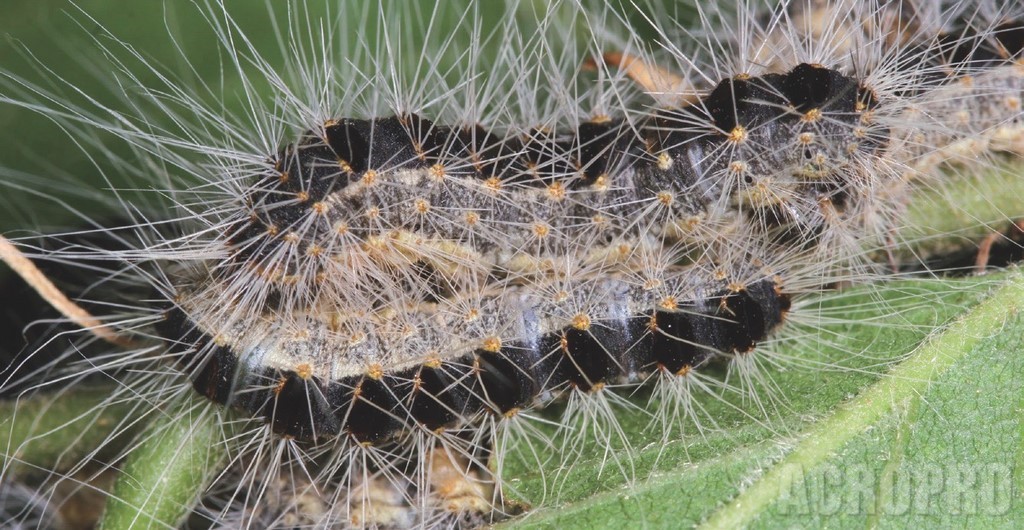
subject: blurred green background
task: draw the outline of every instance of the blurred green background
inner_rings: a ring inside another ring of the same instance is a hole
[[[0,72],[38,84],[72,102],[85,101],[74,90],[55,81],[57,76],[105,105],[124,110],[124,101],[115,95],[114,78],[93,39],[115,47],[107,32],[128,43],[143,56],[180,75],[194,68],[196,75],[218,80],[222,74],[215,36],[198,8],[189,2],[166,2],[147,0],[136,2],[106,1],[83,2],[80,10],[66,0],[9,0],[4,3],[0,20]],[[81,197],[87,186],[103,186],[103,181],[94,164],[69,136],[50,120],[30,110],[0,103],[0,168],[25,172],[30,175],[0,175],[4,179],[46,192],[56,192],[90,214],[97,206]],[[66,208],[47,200],[0,188],[0,234],[26,227],[46,231],[63,228],[70,216]],[[268,22],[267,6],[262,2],[230,1],[233,16],[245,27]],[[0,93],[24,100],[24,89],[6,77],[0,85]],[[142,68],[133,68],[141,84],[157,86],[156,75]],[[129,152],[122,143],[106,142],[107,146],[125,157]],[[231,72],[225,71],[225,84],[232,84]],[[192,64],[187,66],[181,58],[183,53]],[[268,46],[268,54],[277,48]]]

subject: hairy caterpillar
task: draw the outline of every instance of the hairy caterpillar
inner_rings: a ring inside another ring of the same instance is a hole
[[[989,106],[978,94],[1003,102],[1019,96],[1019,78],[1005,62],[1016,54],[996,37],[995,66],[942,55],[977,37],[953,37],[954,46],[934,45],[935,27],[904,18],[893,5],[856,2],[853,14],[826,15],[825,34],[804,31],[793,10],[744,5],[732,23],[728,13],[707,17],[746,28],[739,43],[715,41],[710,58],[671,49],[652,53],[647,64],[676,65],[682,81],[653,110],[623,71],[605,67],[588,79],[578,65],[608,50],[601,25],[618,26],[614,19],[580,21],[579,6],[558,5],[542,11],[536,31],[508,24],[493,35],[478,35],[482,22],[470,23],[473,53],[492,40],[520,43],[523,56],[500,57],[482,73],[483,58],[472,57],[446,71],[441,60],[421,62],[425,77],[408,87],[390,70],[362,78],[318,69],[367,52],[378,66],[402,60],[383,36],[380,50],[320,48],[295,37],[309,13],[299,10],[285,46],[304,59],[290,80],[267,65],[215,5],[205,10],[237,69],[248,62],[279,91],[273,105],[256,103],[251,113],[224,116],[186,90],[146,91],[166,125],[90,106],[41,109],[70,129],[96,128],[128,141],[148,163],[120,169],[141,182],[157,181],[179,208],[171,224],[128,209],[127,250],[60,250],[57,260],[101,256],[126,263],[119,274],[154,287],[156,302],[119,318],[147,342],[125,358],[100,361],[101,369],[130,372],[136,362],[144,375],[117,377],[160,403],[180,397],[186,379],[213,400],[241,407],[299,443],[268,435],[280,447],[292,448],[307,478],[281,477],[246,466],[239,483],[274,489],[279,479],[299,493],[280,502],[299,522],[267,516],[269,496],[238,487],[213,520],[294,524],[443,524],[459,520],[451,511],[487,511],[495,500],[486,461],[493,440],[529,424],[520,411],[565,392],[572,414],[602,414],[620,399],[610,388],[652,379],[663,396],[689,392],[702,365],[716,356],[741,367],[784,319],[790,296],[865,277],[874,266],[865,257],[899,221],[899,195],[943,161],[994,151],[1019,151],[1019,118],[998,113],[969,131],[950,130],[945,120]],[[559,41],[557,20],[588,33],[585,46]],[[13,79],[17,103],[49,93]],[[438,481],[453,464],[460,490],[445,497]],[[998,12],[974,24],[983,35],[1007,14]],[[515,71],[508,93],[491,75]],[[969,7],[958,3],[927,15],[937,18]],[[352,351],[334,366],[323,350]],[[970,72],[977,85],[967,90],[955,84]],[[911,35],[894,39],[891,18]],[[171,387],[154,370],[177,372]],[[627,39],[618,48],[642,51]]]

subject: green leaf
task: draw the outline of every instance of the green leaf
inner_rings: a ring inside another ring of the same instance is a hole
[[[107,458],[115,456],[121,448],[137,431],[138,404],[124,401],[111,401],[111,387],[99,385],[87,386],[83,385],[63,392],[35,395],[28,398],[0,401],[0,475],[11,473],[33,474],[39,470],[65,469],[85,458]]]
[[[137,447],[132,449],[121,469],[100,524],[101,529],[176,527],[188,515],[197,499],[213,478],[226,464],[227,449],[221,415],[200,396],[186,395],[176,409],[152,419],[148,429],[141,436]]]
[[[824,303],[850,311],[851,322],[834,326],[835,339],[817,354],[827,363],[859,351],[872,351],[845,367],[855,371],[794,370],[769,374],[785,391],[787,406],[768,428],[741,421],[705,437],[691,436],[665,446],[642,432],[630,433],[640,462],[654,462],[653,455],[660,455],[659,465],[638,465],[638,481],[611,484],[599,458],[584,459],[572,465],[573,485],[540,502],[544,482],[553,475],[511,465],[505,471],[517,477],[514,490],[520,502],[545,506],[506,526],[518,528],[624,528],[643,522],[647,527],[677,528],[699,524],[711,528],[796,526],[800,527],[943,526],[1019,526],[1024,520],[1021,498],[1022,387],[1024,383],[1024,324],[1018,313],[1024,306],[1024,275],[1016,271],[999,276],[962,280],[900,281],[870,289],[860,289]],[[871,363],[883,352],[898,363],[883,374],[872,375]],[[871,379],[849,402],[843,398],[853,391],[850,382]],[[861,350],[866,342],[874,345],[873,350]]]

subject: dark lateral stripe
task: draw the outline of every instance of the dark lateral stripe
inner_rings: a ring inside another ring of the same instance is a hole
[[[417,369],[408,394],[410,402],[409,410],[413,419],[422,424],[428,429],[433,430],[456,424],[459,420],[479,410],[478,404],[474,409],[470,408],[476,399],[472,392],[471,366],[448,363],[443,363],[437,367],[423,366]]]
[[[508,414],[529,406],[543,393],[554,395],[568,388],[588,391],[607,383],[633,378],[660,368],[678,374],[698,367],[717,354],[747,353],[784,321],[789,296],[779,293],[774,281],[762,280],[738,292],[721,291],[701,302],[688,304],[675,311],[662,311],[593,323],[586,330],[578,326],[527,338],[502,348],[500,352],[478,350],[467,357],[386,374],[376,378],[360,375],[330,382],[314,376],[302,377],[294,371],[264,368],[248,373],[240,370],[239,353],[213,343],[211,337],[199,331],[179,308],[169,309],[159,331],[168,340],[171,350],[181,354],[180,362],[190,374],[196,391],[215,402],[239,408],[265,420],[275,432],[302,440],[323,439],[345,434],[363,443],[383,443],[418,425],[431,430],[453,427],[481,412]]]

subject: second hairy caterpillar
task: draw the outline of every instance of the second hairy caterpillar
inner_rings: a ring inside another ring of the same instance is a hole
[[[659,385],[671,386],[712,357],[746,354],[782,321],[791,295],[862,275],[863,250],[849,244],[851,236],[871,247],[896,213],[879,210],[879,197],[894,192],[913,161],[890,157],[884,150],[903,128],[928,128],[928,121],[907,122],[910,105],[927,101],[926,66],[916,82],[876,49],[876,68],[845,73],[827,58],[835,50],[814,48],[776,73],[737,65],[714,75],[706,96],[685,107],[585,115],[525,116],[502,132],[476,126],[485,113],[477,109],[435,112],[416,104],[386,102],[366,119],[312,105],[296,124],[305,138],[283,149],[240,150],[213,161],[210,181],[232,197],[194,218],[198,231],[144,235],[144,259],[121,256],[129,262],[174,261],[146,274],[163,299],[176,301],[161,329],[174,347],[159,354],[163,363],[176,358],[202,393],[262,415],[279,433],[304,439],[323,437],[337,439],[315,481],[343,484],[317,524],[341,520],[387,525],[448,521],[435,505],[442,467],[460,466],[468,488],[439,496],[457,511],[489,505],[486,460],[492,438],[518,420],[516,412],[567,388],[577,405],[597,410],[614,397],[606,387],[656,376]],[[135,143],[165,149],[179,138],[150,138],[116,127],[111,130]],[[316,350],[352,351],[360,363],[324,362]],[[599,101],[623,88],[599,84],[579,101]],[[570,46],[562,61],[579,62],[584,54]],[[158,303],[146,320],[164,320],[164,305]],[[418,116],[448,113],[458,118],[433,122]],[[415,470],[435,460],[440,463],[430,475]],[[211,171],[175,158],[199,176]],[[528,63],[526,68],[554,76],[545,65]],[[926,57],[910,55],[912,62],[927,65]],[[567,134],[563,122],[580,124]],[[495,419],[478,420],[479,410]]]

